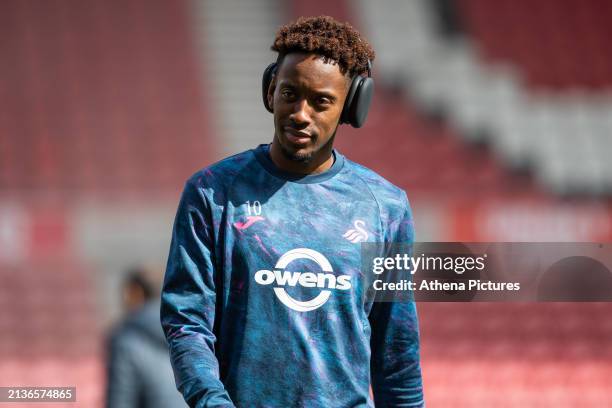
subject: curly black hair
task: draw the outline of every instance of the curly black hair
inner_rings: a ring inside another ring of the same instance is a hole
[[[281,26],[278,31],[271,49],[279,53],[279,63],[287,53],[298,52],[315,53],[337,62],[342,73],[353,76],[365,73],[368,68],[368,61],[374,61],[375,54],[370,44],[349,23],[342,23],[329,16],[319,16],[317,17],[300,17],[296,22]]]

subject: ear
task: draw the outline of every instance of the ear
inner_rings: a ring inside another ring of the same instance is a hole
[[[268,105],[272,110],[273,112],[274,107],[273,102],[274,104],[274,95],[276,84],[276,76],[274,75],[271,80],[268,88],[267,95],[267,99]]]

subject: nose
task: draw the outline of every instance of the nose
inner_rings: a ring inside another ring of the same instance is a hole
[[[295,102],[293,111],[289,117],[290,120],[297,125],[300,125],[304,127],[308,125],[310,122],[311,109],[306,98],[304,98]]]

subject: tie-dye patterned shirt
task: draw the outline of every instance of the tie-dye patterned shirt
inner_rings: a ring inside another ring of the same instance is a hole
[[[297,176],[278,169],[270,159],[267,144],[228,158],[199,171],[187,181],[176,216],[162,295],[161,320],[169,345],[177,386],[191,407],[373,407],[369,389],[371,384],[377,407],[414,407],[423,405],[417,316],[414,302],[374,302],[368,294],[360,259],[361,242],[412,242],[414,229],[411,212],[405,192],[368,169],[353,162],[334,150],[335,161],[330,169],[320,174]]]

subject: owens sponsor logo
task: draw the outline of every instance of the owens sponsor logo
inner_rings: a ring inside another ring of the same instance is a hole
[[[336,276],[328,260],[320,252],[305,248],[297,248],[287,252],[280,257],[275,266],[274,270],[260,270],[256,272],[254,278],[256,283],[263,285],[270,285],[275,283],[278,286],[273,288],[276,295],[281,302],[286,306],[294,310],[302,312],[309,311],[316,309],[323,305],[329,298],[332,292],[328,289],[347,290],[351,288],[351,276],[347,275],[342,275]],[[306,301],[297,300],[291,297],[284,289],[285,286],[301,286],[309,288],[319,288],[323,289],[317,296],[310,300]],[[318,273],[308,272],[292,272],[285,269],[291,262],[298,259],[308,259],[318,264],[322,271]]]

